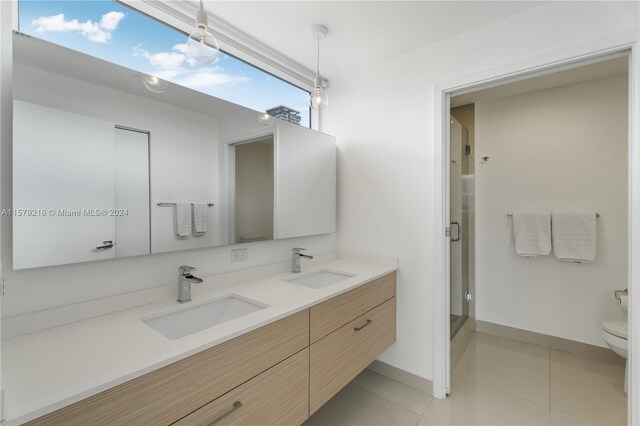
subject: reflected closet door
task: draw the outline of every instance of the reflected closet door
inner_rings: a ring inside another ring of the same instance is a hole
[[[101,213],[114,208],[115,196],[114,173],[114,123],[96,119],[52,108],[14,100],[13,187],[13,208],[41,212],[33,215],[17,215],[13,217],[13,258],[14,268],[19,269],[115,258],[115,249],[107,243],[115,241],[115,216]]]

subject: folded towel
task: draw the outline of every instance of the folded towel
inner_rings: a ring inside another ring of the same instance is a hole
[[[594,262],[596,253],[596,212],[552,212],[552,219],[553,249],[555,257],[560,260],[580,263],[585,262]]]
[[[191,234],[192,223],[191,218],[191,205],[188,203],[176,203],[175,210],[175,233],[179,236],[186,236]]]
[[[547,255],[551,252],[551,222],[549,212],[514,212],[512,218],[515,243],[515,251],[519,256],[530,257],[535,257]]]
[[[192,212],[193,234],[195,236],[200,236],[204,235],[207,231],[208,227],[208,214],[207,205],[203,204],[192,204]]]

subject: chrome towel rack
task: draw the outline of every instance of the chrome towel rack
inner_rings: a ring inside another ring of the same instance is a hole
[[[160,207],[171,207],[176,206],[176,203],[158,202],[155,204]],[[205,204],[209,207],[212,207],[216,204],[212,203],[207,203]],[[194,203],[189,203],[192,205],[194,205]]]
[[[507,217],[513,217],[513,213],[507,213]],[[600,218],[600,214],[598,213],[596,213],[596,218]]]

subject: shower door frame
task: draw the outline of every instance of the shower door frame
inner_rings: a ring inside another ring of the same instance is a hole
[[[629,307],[629,365],[630,377],[628,399],[628,414],[629,424],[640,424],[640,403],[632,401],[640,401],[640,325],[640,262],[634,262],[640,255],[640,58],[639,34],[636,30],[624,33],[498,67],[468,75],[462,78],[437,84],[434,88],[434,128],[435,132],[434,155],[434,206],[438,206],[434,212],[434,291],[433,295],[434,311],[434,361],[433,395],[437,398],[446,398],[450,388],[450,341],[449,337],[450,321],[449,293],[450,275],[449,238],[446,234],[449,220],[450,184],[449,143],[450,97],[483,89],[494,87],[599,61],[616,54],[627,53],[629,58],[628,121],[628,152],[629,172],[628,179],[629,223],[629,265],[628,284],[630,300]]]

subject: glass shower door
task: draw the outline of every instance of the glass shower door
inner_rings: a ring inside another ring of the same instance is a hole
[[[467,299],[469,288],[469,266],[468,227],[469,223],[467,178],[469,174],[469,168],[470,148],[468,144],[468,130],[452,116],[450,130],[450,215],[450,311],[451,337],[461,328],[469,313],[469,305]]]

